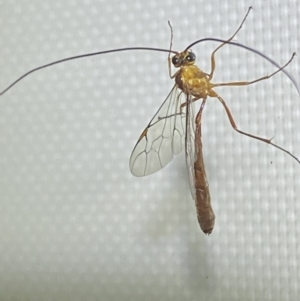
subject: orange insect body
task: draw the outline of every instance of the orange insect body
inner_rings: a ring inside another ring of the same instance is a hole
[[[271,142],[271,139],[264,138],[239,130],[229,109],[222,97],[215,92],[212,88],[223,86],[246,86],[270,78],[287,66],[293,58],[295,53],[285,65],[269,75],[250,81],[245,81],[214,83],[211,82],[216,67],[215,60],[215,53],[222,47],[232,40],[241,28],[251,8],[248,11],[237,31],[233,35],[214,50],[211,55],[211,69],[210,73],[205,73],[195,65],[196,55],[188,49],[181,52],[176,52],[172,59],[170,57],[173,35],[171,26],[171,39],[169,57],[168,56],[170,78],[175,79],[175,84],[167,97],[155,115],[140,136],[136,145],[133,150],[130,160],[130,168],[133,175],[140,176],[145,176],[153,173],[161,169],[172,160],[173,156],[179,153],[182,149],[181,145],[184,143],[187,167],[189,176],[190,188],[192,196],[195,201],[198,221],[202,231],[206,234],[210,234],[213,229],[215,221],[215,216],[211,205],[209,187],[206,176],[202,150],[201,133],[201,120],[207,97],[217,98],[223,106],[233,129],[242,134],[269,144],[287,153],[300,163],[299,159],[286,150]],[[195,118],[194,114],[193,103],[201,99],[202,101],[200,108]],[[175,74],[171,75],[171,62],[174,67],[179,69]]]
[[[213,229],[215,221],[215,216],[211,204],[211,199],[209,190],[209,186],[206,175],[203,157],[201,135],[201,116],[202,110],[200,110],[195,120],[196,127],[194,137],[194,163],[192,172],[192,180],[194,183],[194,191],[193,195],[195,202],[197,217],[200,227],[205,234],[210,234]],[[173,77],[175,77],[175,82],[179,89],[183,91],[188,97],[192,96],[195,98],[190,101],[194,101],[200,99],[205,99],[209,96],[215,96],[215,92],[211,90],[213,85],[209,81],[209,76],[197,67],[194,65],[196,56],[191,52],[185,51],[175,55],[172,60],[174,66],[180,68]],[[187,127],[194,127],[193,120],[191,122]],[[191,105],[188,103],[183,103],[180,107]]]

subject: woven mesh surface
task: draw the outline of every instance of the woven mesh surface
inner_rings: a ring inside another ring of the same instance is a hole
[[[128,161],[135,142],[172,87],[174,82],[168,78],[166,53],[136,51],[111,54],[69,62],[33,73],[0,98],[0,300],[172,300],[249,301],[255,300],[294,301],[300,299],[300,184],[300,165],[290,157],[273,147],[238,134],[231,127],[223,107],[214,99],[208,100],[203,119],[203,141],[205,162],[216,219],[215,229],[208,238],[200,231],[189,189],[184,156],[180,155],[162,170],[148,177],[136,178],[130,174]],[[195,40],[204,37],[228,38],[238,27],[248,8],[249,2],[184,0],[178,1],[47,1],[1,1],[0,6],[0,90],[31,68],[72,55],[127,46],[145,46],[169,48],[170,31],[166,21],[171,20],[174,31],[173,49],[180,51]],[[216,89],[230,108],[238,126],[245,131],[268,138],[274,137],[274,142],[300,156],[300,97],[290,80],[282,73],[268,80],[246,87],[225,87]],[[267,54],[280,64],[287,62],[293,52],[300,52],[299,20],[300,13],[297,1],[273,1],[255,1],[254,8],[236,39]],[[276,68],[257,56],[239,48],[225,46],[217,55],[214,82],[248,80],[272,73]],[[210,67],[210,55],[216,44],[208,43],[193,47],[199,67],[208,72]],[[286,68],[300,82],[299,57]]]

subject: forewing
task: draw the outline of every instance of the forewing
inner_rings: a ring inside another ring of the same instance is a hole
[[[185,100],[184,95],[178,87],[175,84],[174,86],[165,100],[153,118],[140,136],[134,148],[130,158],[130,169],[133,175],[141,177],[154,173],[162,168],[172,160],[173,156],[180,153],[183,148],[185,128],[184,114],[181,114],[180,110],[180,106]]]
[[[191,95],[187,95],[186,98],[187,105],[186,106],[186,125],[185,146],[186,164],[188,172],[190,189],[193,198],[195,199],[195,179],[194,164],[196,160],[195,143],[195,112],[194,103]]]

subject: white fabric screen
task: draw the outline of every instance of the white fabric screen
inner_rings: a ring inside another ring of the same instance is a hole
[[[238,134],[231,128],[224,110],[217,100],[209,99],[203,117],[203,140],[205,161],[216,218],[215,230],[208,238],[200,230],[188,186],[184,155],[179,155],[163,170],[144,178],[135,178],[130,173],[128,165],[130,154],[140,134],[159,107],[173,85],[168,76],[167,54],[137,51],[112,54],[73,61],[33,73],[0,98],[0,300],[211,300],[250,300],[294,301],[300,299],[300,199],[300,165],[290,157],[273,147]],[[297,1],[203,1],[199,0],[163,1],[101,1],[9,1],[1,0],[0,7],[0,91],[31,68],[72,55],[129,46],[169,47],[170,33],[167,21],[171,21],[174,31],[173,48],[179,51],[195,40],[204,37],[228,38],[237,29],[250,4],[254,7],[236,40],[264,52],[283,65],[294,51],[300,53],[299,6]],[[226,101],[240,129],[268,138],[274,136],[274,141],[300,157],[300,98],[290,80],[281,73],[269,80],[247,87],[225,87],[216,90]],[[226,46],[217,55],[217,68],[214,82],[253,79],[273,72],[275,67],[257,56],[238,48]],[[205,71],[209,70],[211,52],[217,44],[207,43],[192,48],[197,55],[197,65]],[[299,56],[286,69],[299,81]]]

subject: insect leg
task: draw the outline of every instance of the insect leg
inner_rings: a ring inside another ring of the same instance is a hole
[[[272,138],[270,139],[264,138],[250,134],[246,132],[239,130],[229,109],[224,100],[223,100],[216,92],[214,97],[216,97],[220,101],[225,109],[226,112],[232,127],[233,127],[233,129],[239,133],[247,136],[261,141],[271,145],[284,152],[291,156],[293,158],[300,164],[300,160],[295,156],[291,153],[285,149],[271,142]]]
[[[183,109],[186,105],[187,107],[187,102],[185,102],[181,104],[179,108],[180,108],[180,112],[173,114],[162,117],[158,117],[158,120],[169,118],[175,116],[184,114],[183,113]],[[194,102],[200,99],[199,97],[196,97],[192,99],[191,102]],[[201,110],[201,114],[203,109],[203,107]],[[204,106],[202,103],[201,106],[202,108],[202,104]]]
[[[181,104],[180,107],[180,112],[182,112],[182,110],[187,104],[187,102],[185,102]],[[193,102],[194,102],[200,99],[200,97],[195,97],[190,101]],[[202,108],[202,103],[201,106]]]
[[[272,74],[261,77],[252,81],[243,81],[237,82],[219,83],[215,84],[211,83],[211,87],[226,86],[244,86],[256,83],[257,82],[271,78],[273,76],[284,69],[293,59],[296,54],[297,53],[293,53],[292,56],[288,62],[283,66],[274,72]]]
[[[211,80],[213,76],[213,74],[215,70],[215,53],[228,42],[230,42],[236,35],[239,32],[243,25],[249,13],[252,8],[251,6],[250,6],[243,20],[238,28],[235,32],[229,39],[224,42],[213,51],[211,55],[211,71],[209,75],[208,80]]]

